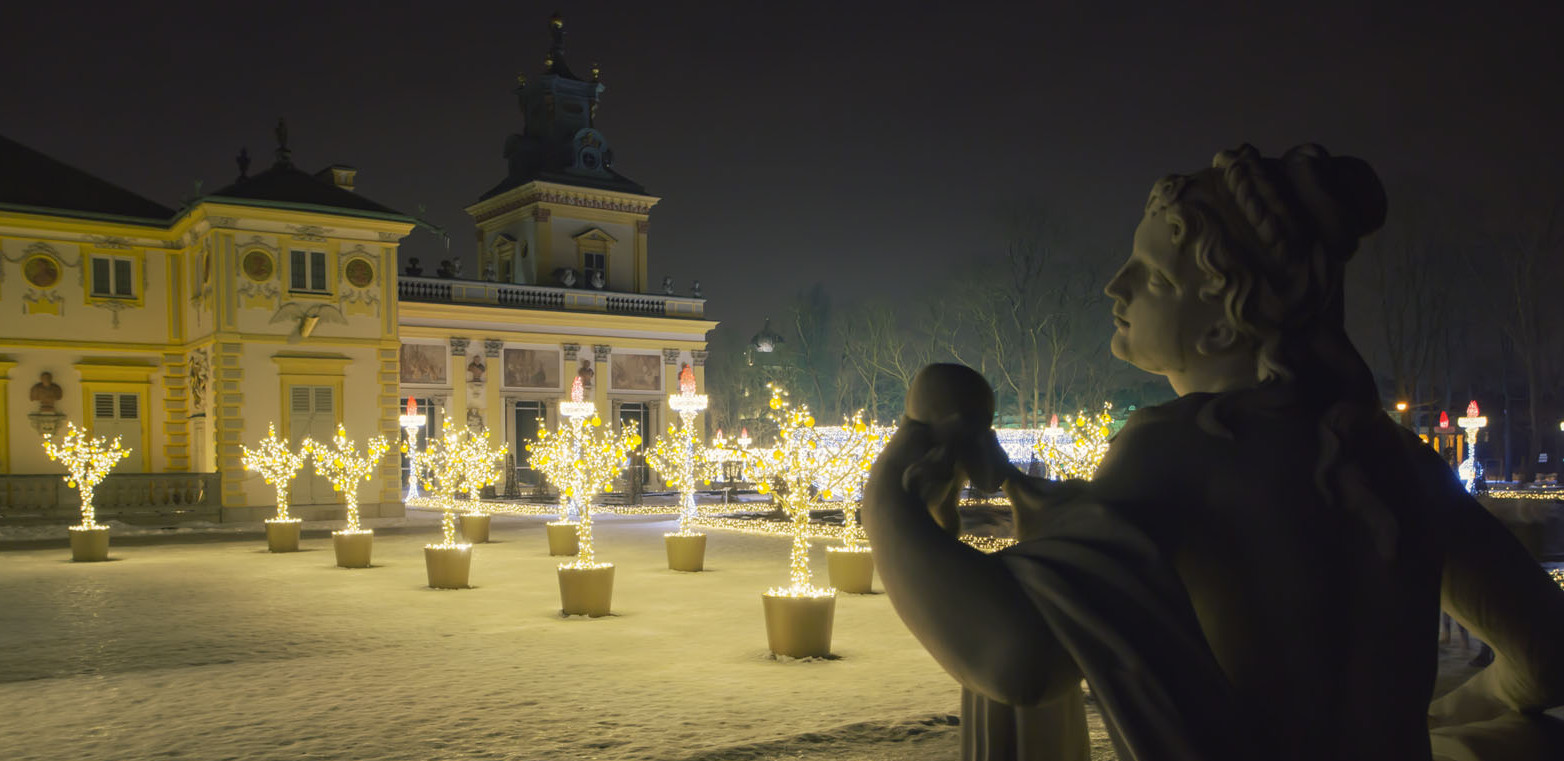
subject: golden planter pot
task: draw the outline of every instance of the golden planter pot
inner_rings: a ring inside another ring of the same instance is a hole
[[[68,529],[73,562],[92,562],[107,561],[108,553],[110,531],[108,526],[81,527],[73,526]]]
[[[424,550],[428,582],[429,587],[439,589],[459,589],[468,588],[472,553],[470,544],[449,546],[425,545]]]
[[[874,569],[872,552],[869,548],[853,549],[845,547],[827,547],[827,553],[829,578],[832,586],[842,592],[858,594],[871,594]]]
[[[275,553],[297,552],[299,550],[302,520],[294,518],[288,519],[269,519],[265,521],[267,542],[269,551]]]
[[[561,521],[546,524],[549,549],[549,554],[555,556],[576,556],[579,551],[579,540],[577,530],[579,524],[575,522]]]
[[[773,654],[792,657],[821,657],[829,655],[834,617],[835,595],[817,597],[762,594],[762,598],[768,645]]]
[[[338,566],[345,568],[365,568],[370,567],[373,541],[373,530],[362,530],[358,532],[338,531],[333,533],[333,543]]]
[[[689,572],[698,572],[703,570],[703,562],[707,536],[699,533],[689,534],[665,533],[665,543],[668,565],[671,570]]]
[[[490,541],[491,514],[464,514],[459,516],[459,522],[460,530],[465,540],[471,544],[486,543]]]
[[[594,617],[604,616],[610,614],[614,571],[613,564],[605,564],[590,568],[575,568],[562,565],[558,570],[558,574],[562,604],[561,612],[565,615],[584,615]]]

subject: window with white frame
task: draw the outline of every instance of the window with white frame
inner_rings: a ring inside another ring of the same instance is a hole
[[[305,291],[328,292],[326,272],[326,253],[318,251],[292,250],[290,262],[290,289],[296,291]]]
[[[96,297],[119,298],[135,298],[133,279],[135,268],[133,259],[124,257],[104,256],[93,256],[91,260],[92,274],[92,295]]]

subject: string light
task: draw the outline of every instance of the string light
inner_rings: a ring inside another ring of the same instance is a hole
[[[469,515],[483,515],[481,496],[482,489],[498,482],[502,475],[502,467],[509,450],[508,443],[496,448],[490,448],[490,432],[486,429],[479,433],[466,435],[459,446],[461,469],[461,490],[468,494],[468,508],[464,512]]]
[[[310,454],[317,474],[327,478],[332,484],[334,490],[343,492],[346,502],[348,527],[336,533],[351,534],[366,532],[360,526],[358,504],[358,489],[361,483],[369,481],[374,467],[389,448],[389,444],[383,436],[377,435],[366,440],[363,454],[359,453],[355,445],[348,440],[344,427],[339,423],[330,448],[307,437],[303,442],[302,449]]]
[[[248,470],[260,473],[267,484],[275,487],[277,511],[273,521],[278,522],[293,521],[288,512],[288,499],[290,483],[307,459],[307,450],[303,447],[297,452],[292,451],[284,440],[277,438],[274,424],[269,424],[267,438],[262,439],[256,450],[241,445],[243,466]]]
[[[768,449],[755,449],[737,443],[723,448],[737,448],[743,452],[746,470],[759,485],[762,494],[777,486],[776,499],[791,520],[792,545],[790,556],[789,586],[767,590],[770,596],[801,597],[833,596],[834,590],[813,586],[808,562],[810,510],[839,495],[845,505],[867,477],[867,470],[884,443],[884,437],[873,431],[863,421],[861,411],[847,423],[848,435],[835,442],[824,439],[806,405],[793,406],[783,388],[772,383],[766,416],[777,427],[776,444]],[[855,529],[847,528],[844,520],[844,537]]]
[[[696,484],[707,484],[720,473],[721,453],[703,445],[694,428],[695,415],[707,408],[707,396],[695,394],[696,382],[691,367],[685,364],[680,373],[680,394],[670,395],[669,406],[679,414],[682,425],[677,427],[670,424],[666,434],[657,438],[646,454],[647,462],[662,478],[667,485],[680,493],[679,529],[673,535],[686,536],[695,535],[691,522],[699,516],[695,501]]]
[[[67,421],[67,432],[57,446],[49,434],[44,437],[43,446],[50,460],[61,462],[70,474],[64,478],[68,487],[78,488],[81,498],[81,524],[70,528],[79,529],[96,529],[93,490],[122,459],[130,455],[131,448],[122,448],[120,438],[116,436],[110,443],[103,437],[93,437]]]
[[[1111,404],[1105,403],[1102,410],[1095,416],[1089,416],[1083,412],[1077,414],[1068,429],[1055,434],[1056,424],[1045,430],[1048,434],[1037,439],[1033,449],[1048,468],[1048,477],[1058,480],[1073,478],[1091,480],[1108,450],[1112,427]]]
[[[579,516],[578,534],[579,548],[575,562],[561,564],[561,568],[589,569],[612,565],[596,562],[593,544],[591,498],[611,487],[614,479],[625,466],[628,453],[640,444],[640,437],[632,431],[613,433],[596,413],[595,404],[583,400],[582,380],[577,376],[572,385],[571,400],[560,404],[561,424],[554,432],[540,426],[537,439],[527,445],[533,465],[560,491],[561,511],[559,522],[568,522]]]

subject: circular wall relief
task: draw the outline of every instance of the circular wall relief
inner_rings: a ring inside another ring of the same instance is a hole
[[[60,281],[60,263],[51,256],[43,254],[38,254],[27,259],[23,264],[23,272],[25,280],[34,287],[43,289],[55,286]]]
[[[270,280],[274,271],[274,265],[270,256],[264,252],[257,250],[252,250],[245,255],[242,261],[242,269],[246,276],[257,282]]]
[[[356,258],[349,261],[345,269],[345,277],[352,286],[362,288],[369,286],[374,281],[374,269],[368,260],[363,258]]]

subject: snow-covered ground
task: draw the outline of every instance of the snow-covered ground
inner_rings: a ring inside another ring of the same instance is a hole
[[[456,759],[593,759],[952,758],[956,753],[957,688],[907,633],[883,595],[842,595],[837,605],[833,660],[778,662],[766,650],[759,593],[786,580],[786,539],[713,532],[703,574],[666,571],[661,535],[675,524],[670,518],[610,517],[597,519],[598,557],[617,563],[612,617],[594,619],[560,617],[554,559],[547,556],[542,518],[497,516],[492,544],[475,547],[471,590],[437,591],[426,587],[421,547],[437,537],[435,518],[415,512],[402,526],[381,527],[375,541],[375,568],[337,569],[324,528],[306,532],[303,553],[270,555],[258,533],[193,532],[168,541],[126,537],[111,548],[111,563],[76,564],[58,541],[0,552],[0,706],[6,759]],[[824,574],[823,547],[815,565]]]
[[[883,594],[839,596],[832,660],[777,661],[766,650],[759,593],[786,580],[787,539],[725,532],[710,534],[706,573],[666,571],[661,535],[675,526],[671,517],[601,516],[597,524],[599,558],[617,563],[612,617],[562,618],[541,516],[495,516],[494,543],[475,547],[471,589],[439,592],[426,587],[421,547],[438,536],[436,516],[413,510],[407,519],[382,522],[375,540],[373,569],[335,568],[326,522],[306,527],[303,553],[270,555],[255,528],[219,527],[118,536],[108,563],[72,564],[62,542],[8,534],[0,564],[0,756],[11,761],[134,759],[589,759],[930,761],[957,758],[957,688],[901,625]],[[1113,758],[1094,715],[1096,758]],[[824,546],[816,546],[814,566],[824,582]]]

